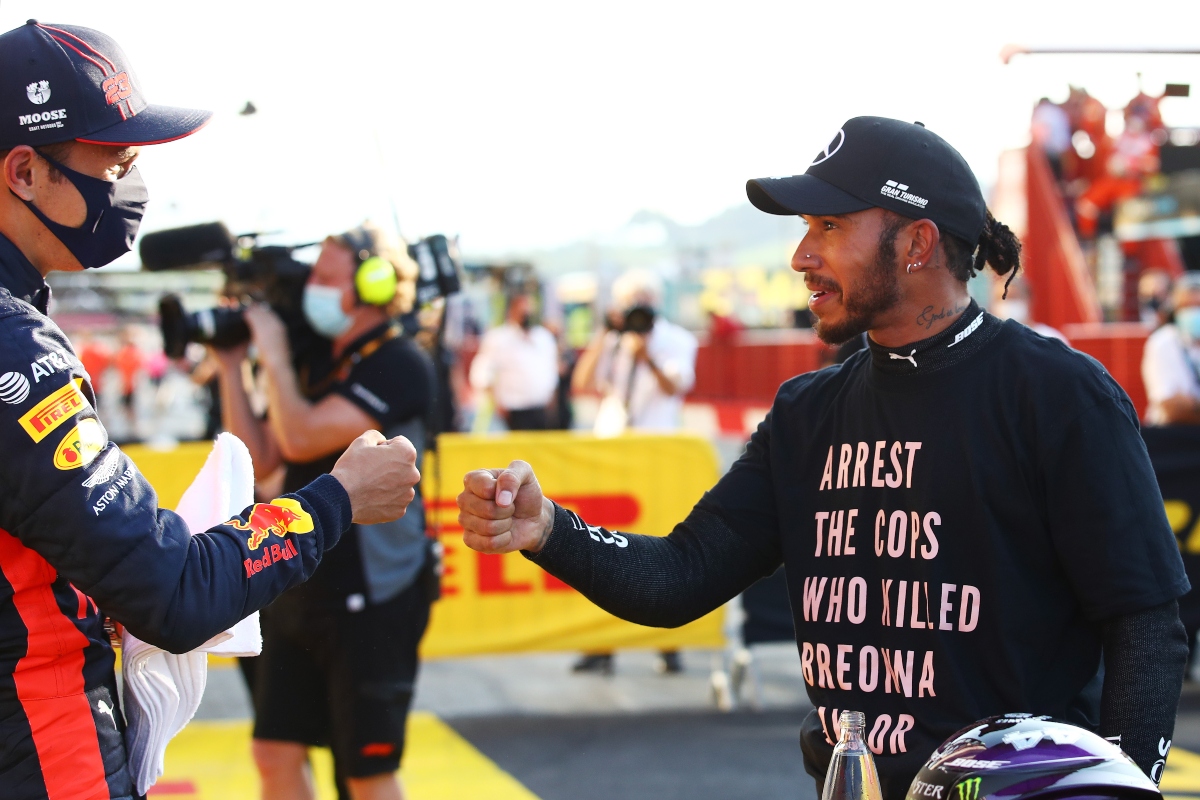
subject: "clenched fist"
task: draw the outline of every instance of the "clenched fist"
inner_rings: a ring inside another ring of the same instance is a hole
[[[388,441],[378,431],[368,430],[353,441],[336,463],[330,474],[343,486],[350,498],[353,522],[360,524],[373,524],[391,521],[402,517],[415,495],[414,488],[421,478],[416,466],[416,451],[410,441],[400,435]]]
[[[522,461],[513,461],[507,469],[476,470],[465,475],[463,492],[458,496],[459,519],[464,531],[464,543],[472,549],[486,553],[504,553],[520,550],[539,552],[550,535],[553,524],[553,504],[544,496],[530,465]]]

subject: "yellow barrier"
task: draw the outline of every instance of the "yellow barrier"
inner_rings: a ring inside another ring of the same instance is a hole
[[[720,610],[681,628],[661,629],[638,626],[612,617],[517,553],[501,556],[478,554],[463,546],[455,501],[466,471],[483,467],[502,467],[518,457],[531,463],[547,496],[580,513],[589,523],[635,533],[666,535],[718,477],[715,454],[707,441],[690,435],[631,434],[613,439],[597,439],[589,435],[553,432],[512,434],[490,437],[449,434],[439,437],[441,468],[430,456],[423,469],[429,527],[439,526],[446,557],[442,599],[436,604],[422,649],[425,658],[534,651],[603,650],[637,647],[666,649],[684,646],[720,646],[723,642]],[[210,444],[194,442],[167,453],[129,446],[127,451],[159,493],[161,506],[172,508],[206,457]]]
[[[186,442],[169,449],[158,449],[136,444],[123,445],[122,449],[134,462],[156,491],[160,508],[174,509],[185,491],[199,472],[212,448],[212,442]]]
[[[424,471],[426,492],[437,497],[429,503],[429,523],[442,523],[441,540],[446,548],[447,573],[443,579],[443,599],[436,605],[422,651],[429,657],[540,650],[599,650],[633,647],[719,646],[722,642],[720,612],[677,629],[648,628],[625,622],[606,613],[517,553],[501,556],[477,554],[463,546],[454,497],[462,490],[462,476],[470,469],[505,466],[517,457],[532,464],[545,494],[578,512],[588,523],[630,532],[665,535],[718,478],[715,455],[709,442],[694,436],[634,434],[612,439],[557,432],[511,434],[486,438],[452,433],[439,438],[441,487],[437,486],[438,466],[430,461]]]

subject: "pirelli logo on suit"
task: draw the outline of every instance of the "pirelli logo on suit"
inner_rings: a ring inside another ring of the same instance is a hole
[[[39,402],[18,420],[21,426],[35,443],[43,440],[62,424],[71,419],[78,413],[89,408],[89,404],[79,388],[81,382],[77,380],[65,385]]]

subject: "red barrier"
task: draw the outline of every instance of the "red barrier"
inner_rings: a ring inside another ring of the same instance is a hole
[[[1079,323],[1099,323],[1103,319],[1095,288],[1076,235],[1070,223],[1061,193],[1045,156],[1040,147],[1027,147],[1026,185],[1028,208],[1027,230],[1023,241],[1022,268],[1031,290],[1031,319],[1062,330],[1064,326]]]
[[[804,329],[743,331],[733,341],[707,342],[701,345],[697,354],[695,385],[688,399],[704,401],[725,400],[751,401],[769,405],[781,383],[793,376],[819,368],[830,348],[820,342],[813,331]]]
[[[821,367],[823,355],[830,350],[810,330],[746,331],[736,343],[704,344],[699,349],[696,368],[696,385],[688,399],[700,401],[749,401],[765,405],[770,404],[779,385],[791,377]],[[1129,395],[1140,417],[1144,414],[1147,402],[1141,375],[1141,358],[1150,328],[1139,323],[1092,323],[1063,324],[1060,329],[1075,348],[1099,360]]]
[[[1085,323],[1064,325],[1061,330],[1073,347],[1099,360],[1130,397],[1140,418],[1144,416],[1147,403],[1146,395],[1141,375],[1141,362],[1146,339],[1151,331],[1149,327],[1139,323]]]
[[[718,403],[718,415],[725,413],[733,418],[744,413],[746,403],[770,407],[780,384],[794,376],[820,368],[832,353],[832,349],[820,342],[813,331],[804,329],[742,331],[734,341],[706,342],[698,348],[695,385],[688,397],[690,401]],[[1146,398],[1140,372],[1141,357],[1150,329],[1138,323],[1096,323],[1066,323],[1059,328],[1074,347],[1092,356],[1101,362],[1130,396],[1140,417],[1145,412]],[[474,352],[464,352],[461,359],[468,364]],[[732,427],[740,430],[740,424],[731,423]]]

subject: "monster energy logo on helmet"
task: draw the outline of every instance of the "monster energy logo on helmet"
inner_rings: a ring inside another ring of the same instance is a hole
[[[981,777],[973,777],[965,780],[957,784],[957,798],[954,800],[978,800],[980,786],[982,781]]]

